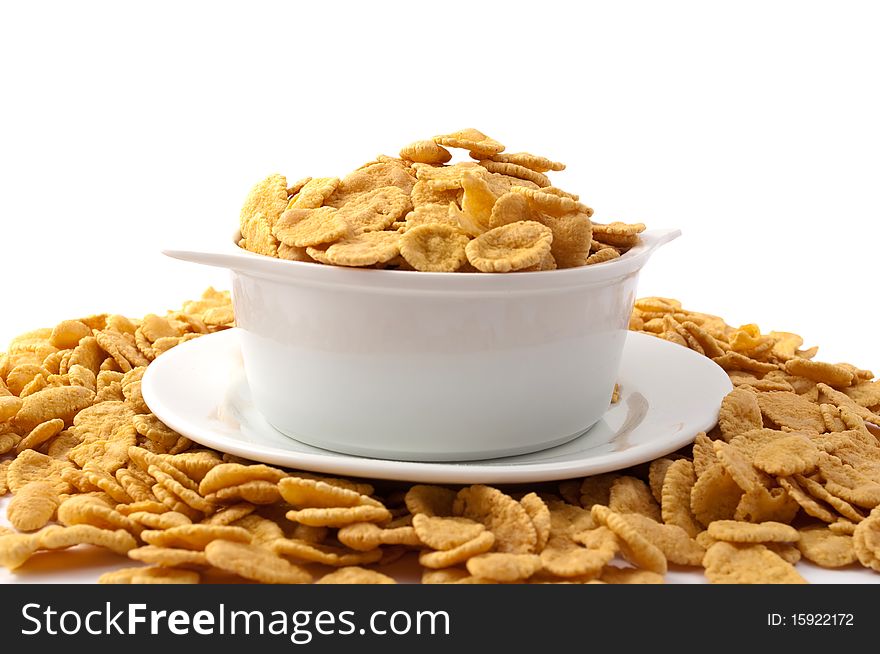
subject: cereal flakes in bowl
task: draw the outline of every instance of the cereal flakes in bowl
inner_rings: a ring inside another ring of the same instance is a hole
[[[172,257],[229,268],[233,275],[233,300],[247,379],[257,407],[277,430],[311,445],[349,454],[415,461],[475,460],[537,451],[577,437],[601,418],[611,398],[640,270],[655,249],[679,235],[677,230],[646,230],[643,224],[592,222],[593,211],[575,195],[552,186],[545,173],[565,167],[556,161],[526,153],[504,154],[504,145],[473,129],[404,146],[398,158],[380,156],[343,178],[305,178],[291,185],[282,175],[272,175],[255,186],[246,200],[235,237],[211,252],[165,251]],[[449,148],[465,149],[474,160],[452,163]]]

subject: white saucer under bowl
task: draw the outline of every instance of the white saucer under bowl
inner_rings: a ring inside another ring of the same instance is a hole
[[[149,367],[141,384],[145,401],[156,416],[173,429],[202,445],[257,461],[291,468],[339,475],[431,483],[518,483],[548,481],[602,473],[642,463],[676,450],[692,441],[696,433],[714,426],[722,398],[733,388],[726,373],[714,362],[686,348],[643,334],[628,332],[619,372],[620,402],[611,406],[602,419],[584,434],[562,445],[529,454],[469,462],[429,463],[360,457],[319,449],[287,437],[268,424],[253,404],[242,364],[238,329],[231,329],[187,342],[161,355]],[[291,374],[308,374],[292,369]]]

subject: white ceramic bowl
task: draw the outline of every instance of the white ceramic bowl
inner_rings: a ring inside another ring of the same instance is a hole
[[[171,257],[232,269],[235,321],[243,330],[241,346],[247,378],[256,406],[277,430],[307,444],[343,453],[400,460],[435,461],[472,460],[520,454],[555,446],[581,434],[599,420],[609,405],[636,291],[638,273],[655,249],[681,234],[677,229],[643,232],[640,244],[618,259],[594,266],[552,271],[505,274],[415,272],[346,268],[276,259],[243,251],[232,241],[215,252],[165,250]]]

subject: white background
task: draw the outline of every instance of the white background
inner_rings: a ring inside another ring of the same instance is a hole
[[[340,176],[381,152],[391,154],[411,140],[473,125],[508,145],[508,151],[533,151],[569,164],[554,180],[595,208],[597,221],[616,219],[682,229],[684,236],[658,254],[642,273],[640,293],[678,296],[691,308],[722,314],[733,324],[756,322],[764,329],[799,331],[809,345],[820,344],[820,359],[880,368],[875,247],[879,235],[880,124],[878,10],[872,2],[456,2],[392,2],[151,2],[4,3],[0,12],[0,238],[1,250],[0,343],[21,332],[91,312],[158,313],[199,294],[206,285],[229,286],[224,272],[166,259],[158,250],[183,245],[209,247],[236,228],[240,204],[252,184],[270,173]]]

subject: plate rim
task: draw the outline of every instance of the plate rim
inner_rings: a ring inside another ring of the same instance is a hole
[[[622,451],[553,463],[542,462],[503,465],[474,462],[422,462],[372,458],[333,452],[322,453],[280,450],[276,447],[235,441],[191,420],[164,410],[166,406],[154,380],[160,376],[180,358],[189,355],[191,350],[206,348],[205,338],[217,349],[223,347],[225,341],[234,341],[237,348],[241,328],[233,328],[205,336],[177,346],[165,353],[148,367],[142,381],[142,393],[148,407],[165,424],[198,444],[268,464],[329,474],[417,483],[473,484],[536,483],[600,474],[641,464],[672,452],[693,441],[691,430],[680,430],[679,436],[656,442],[650,441]],[[733,386],[723,369],[706,357],[689,349],[643,333],[628,331],[624,349],[632,340],[650,343],[649,347],[666,348],[708,371],[707,363],[716,367],[721,381],[723,374],[728,393]],[[696,421],[696,432],[710,430],[717,421],[717,416]],[[619,461],[623,452],[630,455],[625,463]],[[291,461],[288,456],[296,457],[296,462]]]

